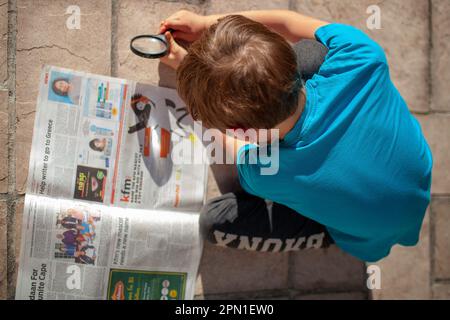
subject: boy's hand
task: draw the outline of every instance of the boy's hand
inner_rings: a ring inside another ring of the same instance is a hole
[[[183,41],[192,42],[198,39],[202,33],[207,27],[207,19],[205,16],[199,15],[189,11],[185,10],[180,10],[161,22],[160,27],[159,33],[161,34],[165,32],[169,29],[173,29],[172,35],[176,39],[185,40]]]
[[[181,62],[187,54],[187,51],[182,47],[178,44],[176,42],[173,37],[171,33],[167,31],[165,34],[166,39],[169,45],[169,51],[168,55],[165,56],[160,59],[163,63],[171,67],[175,70],[176,70]]]

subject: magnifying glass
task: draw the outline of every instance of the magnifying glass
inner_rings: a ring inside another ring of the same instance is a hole
[[[133,38],[130,43],[130,48],[133,53],[139,56],[146,58],[153,59],[160,58],[168,54],[169,48],[169,44],[166,39],[164,33],[159,35],[139,35]],[[171,32],[174,30],[170,29],[167,31]]]

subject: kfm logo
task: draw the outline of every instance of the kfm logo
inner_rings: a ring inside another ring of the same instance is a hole
[[[131,181],[131,177],[126,177],[123,183],[120,192],[121,190],[121,196],[120,201],[123,202],[128,202],[130,201],[131,187],[132,182]]]

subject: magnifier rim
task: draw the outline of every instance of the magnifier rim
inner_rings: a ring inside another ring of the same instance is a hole
[[[163,57],[167,54],[167,43],[163,40],[157,36],[153,35],[139,35],[134,37],[133,37],[130,42],[130,50],[135,54],[142,57],[147,58],[154,59],[158,58]],[[158,40],[166,45],[166,49],[164,50],[159,53],[153,53],[155,54],[149,53],[144,53],[134,48],[132,44],[136,40],[141,38],[149,38],[158,39]]]

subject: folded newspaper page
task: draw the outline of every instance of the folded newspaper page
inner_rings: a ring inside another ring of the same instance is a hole
[[[159,299],[166,300],[192,299],[202,248],[198,227],[198,213],[204,201],[207,177],[207,166],[204,161],[191,161],[195,158],[202,159],[205,150],[183,103],[174,90],[137,83],[132,81],[91,74],[45,65],[41,74],[23,218],[21,251],[15,299],[107,299],[118,300]]]

